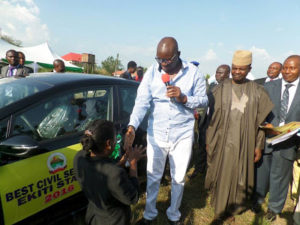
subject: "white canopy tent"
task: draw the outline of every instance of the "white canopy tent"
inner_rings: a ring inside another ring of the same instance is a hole
[[[53,61],[56,59],[60,59],[64,61],[66,68],[67,71],[82,72],[82,68],[76,66],[64,60],[58,55],[53,51],[47,42],[42,44],[30,47],[18,47],[11,44],[1,39],[0,40],[0,59],[5,59],[6,50],[13,49],[17,51],[21,51],[25,54],[27,63],[31,63],[28,65],[33,68],[36,72],[38,66],[48,68],[53,68]]]

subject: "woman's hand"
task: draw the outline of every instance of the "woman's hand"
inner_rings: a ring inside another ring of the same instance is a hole
[[[137,144],[134,148],[130,147],[127,151],[126,153],[128,157],[128,159],[130,166],[129,175],[133,177],[137,177],[137,163],[138,161],[146,156],[145,151],[146,151],[146,147],[143,147],[141,144],[138,148]]]
[[[117,164],[120,166],[124,166],[128,158],[127,154],[125,153],[122,157]]]
[[[141,145],[139,146],[135,145],[133,149],[131,146],[127,152],[126,150],[126,155],[127,153],[129,163],[132,164],[136,163],[141,159],[145,157],[146,157],[146,147],[144,147]]]

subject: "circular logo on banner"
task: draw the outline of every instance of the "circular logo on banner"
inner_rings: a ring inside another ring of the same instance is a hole
[[[49,156],[47,161],[47,165],[49,169],[50,174],[54,174],[60,171],[64,171],[67,166],[67,160],[65,156],[61,153],[54,153]]]

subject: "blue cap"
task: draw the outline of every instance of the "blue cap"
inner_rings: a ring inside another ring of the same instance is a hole
[[[191,61],[191,63],[195,65],[197,67],[198,67],[200,63],[196,61]]]

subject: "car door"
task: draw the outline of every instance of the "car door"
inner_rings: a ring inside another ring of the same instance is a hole
[[[118,93],[119,97],[118,98],[119,102],[118,107],[119,105],[119,110],[120,126],[124,129],[126,129],[130,119],[130,116],[134,107],[137,93],[137,90],[138,86],[136,85],[120,85],[118,88]],[[146,140],[145,136],[146,134],[148,115],[148,111],[147,113],[146,111],[145,116],[136,132],[137,138],[136,136],[135,144],[141,144],[145,145],[146,144]]]
[[[73,163],[73,159],[75,155],[81,148],[79,142],[80,136],[89,122],[95,119],[103,119],[112,120],[113,112],[113,85],[102,85],[104,86],[82,88],[73,90],[65,90],[60,93],[56,93],[41,101],[18,112],[12,112],[10,117],[0,121],[0,127],[1,131],[5,131],[5,135],[0,136],[0,192],[3,222],[5,225],[9,224],[13,224],[26,218],[50,206],[79,192],[80,188],[74,176]]]
[[[122,134],[123,140],[126,130],[126,129],[130,119],[130,116],[134,107],[135,101],[136,98],[138,85],[121,85],[118,87],[119,113],[119,121],[122,132]],[[136,131],[135,139],[133,145],[141,145],[146,146],[147,144],[146,137],[146,133],[148,117],[148,113],[146,113],[144,118],[139,127]],[[138,164],[138,173],[140,180],[144,180],[144,178],[141,178],[146,176],[146,157],[145,159],[141,159]]]

